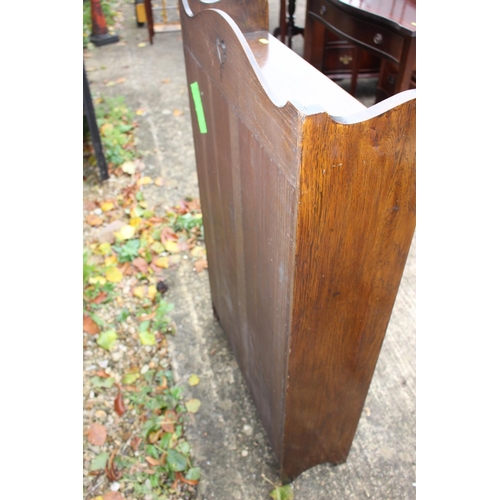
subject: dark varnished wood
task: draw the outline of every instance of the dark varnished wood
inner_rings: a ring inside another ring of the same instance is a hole
[[[352,55],[353,63],[350,72],[352,76],[352,94],[356,88],[356,80],[358,76],[372,76],[373,72],[369,67],[374,61],[362,61],[360,54],[365,53],[364,58],[369,54],[397,66],[397,75],[394,83],[389,85],[381,78],[378,85],[379,96],[388,95],[388,90],[391,86],[395,93],[411,88],[411,77],[416,68],[416,0],[308,0],[306,10],[306,26],[304,48],[304,58],[321,71],[333,78],[341,78],[346,77],[342,65],[337,59],[346,58],[345,54],[338,55],[341,44],[337,47],[328,44],[324,34],[325,29],[344,42],[353,46]]]
[[[200,133],[194,104],[191,99],[192,122],[207,249],[212,300],[216,314],[228,337],[279,462],[282,478],[289,481],[309,467],[324,462],[340,463],[347,458],[389,319],[415,226],[415,91],[400,94],[368,109],[262,29],[243,34],[229,16],[198,1],[183,0],[180,8],[188,84],[198,81],[207,124],[207,133]],[[240,19],[248,19],[248,12],[240,12]],[[245,1],[238,8],[245,11]]]

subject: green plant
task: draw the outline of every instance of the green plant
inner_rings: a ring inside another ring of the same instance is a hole
[[[104,150],[107,161],[117,166],[137,158],[137,153],[135,147],[135,140],[133,132],[135,127],[132,111],[127,107],[123,96],[119,96],[114,98],[101,98],[96,100],[95,109],[97,123],[99,127]]]
[[[116,252],[120,263],[133,261],[139,254],[139,251],[141,243],[139,239],[131,239],[120,245],[115,245],[112,247]]]

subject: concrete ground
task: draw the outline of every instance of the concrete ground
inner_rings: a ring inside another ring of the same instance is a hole
[[[195,274],[187,262],[170,275],[169,300],[175,303],[174,317],[179,333],[171,340],[172,358],[177,377],[184,378],[195,372],[202,382],[191,389],[191,396],[202,400],[202,405],[188,431],[196,463],[203,471],[198,493],[201,499],[233,500],[259,500],[268,498],[272,487],[262,476],[278,484],[276,464],[254,406],[224,334],[213,316],[207,271]],[[296,500],[363,499],[400,500],[416,498],[415,424],[415,241],[409,257],[380,357],[348,460],[341,466],[320,465],[305,472],[292,483]],[[153,189],[144,188],[146,196],[153,202],[172,206],[185,196],[198,197],[198,189],[181,32],[157,34],[153,45],[138,46],[148,40],[146,28],[137,28],[131,3],[124,6],[125,19],[119,43],[94,49],[85,61],[92,91],[106,96],[123,95],[130,109],[143,109],[144,113],[138,117],[138,148],[143,152],[147,175],[164,177],[166,183],[160,199]],[[270,0],[270,32],[278,25],[279,1]],[[295,24],[303,26],[305,0],[299,0]],[[294,50],[301,54],[302,41],[300,35],[294,39]],[[369,105],[372,101],[369,94],[364,102]],[[124,78],[124,83],[109,84]]]

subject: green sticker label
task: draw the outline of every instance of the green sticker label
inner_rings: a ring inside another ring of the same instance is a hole
[[[207,134],[207,127],[205,119],[204,111],[199,88],[198,82],[195,82],[190,85],[196,113],[198,121],[200,132],[202,134]]]

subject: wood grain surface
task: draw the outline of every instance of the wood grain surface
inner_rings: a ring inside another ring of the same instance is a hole
[[[279,462],[283,479],[289,481],[309,467],[324,462],[342,463],[347,457],[388,323],[414,229],[415,217],[415,101],[412,93],[392,99],[374,110],[366,109],[307,63],[302,68],[312,85],[308,95],[304,84],[299,90],[279,84],[283,65],[268,64],[269,50],[290,50],[274,39],[260,48],[261,30],[245,36],[229,16],[217,10],[198,8],[207,4],[182,0],[181,17],[188,85],[198,81],[208,132],[200,133],[195,105],[191,98],[191,112],[213,306],[232,347]],[[251,15],[243,2],[238,4],[239,19],[250,19]],[[331,86],[333,99],[324,98],[327,84]]]

